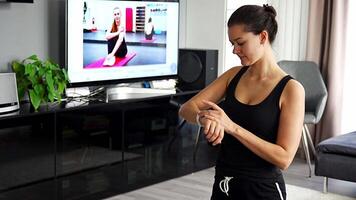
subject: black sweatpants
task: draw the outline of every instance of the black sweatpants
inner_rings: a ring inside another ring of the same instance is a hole
[[[244,178],[217,176],[216,174],[212,193],[211,200],[244,200],[286,200],[286,193],[285,184],[282,176],[275,181],[273,180],[252,180]]]

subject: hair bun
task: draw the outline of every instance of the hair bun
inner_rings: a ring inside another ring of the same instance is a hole
[[[267,4],[263,4],[263,7],[265,11],[269,13],[275,18],[277,14],[275,9],[273,8],[274,7]]]

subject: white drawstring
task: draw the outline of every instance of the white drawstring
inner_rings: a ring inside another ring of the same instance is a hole
[[[284,200],[281,189],[280,188],[278,183],[276,182],[275,184],[277,188],[278,192],[280,196],[280,199],[283,200]]]
[[[228,183],[229,185],[229,181],[234,177],[226,177],[225,175],[225,179],[220,181],[219,186],[221,191],[227,195],[228,196],[229,187]],[[223,187],[222,185],[223,183]]]

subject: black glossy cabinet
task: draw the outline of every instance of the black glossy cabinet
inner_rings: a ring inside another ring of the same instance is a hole
[[[216,149],[210,147],[202,140],[198,154],[199,162],[194,163],[192,157],[193,142],[195,138],[196,127],[188,126],[175,142],[171,141],[178,119],[177,113],[178,108],[169,103],[170,96],[137,101],[101,103],[97,102],[79,107],[67,108],[62,105],[53,109],[34,113],[23,108],[17,116],[0,117],[0,199],[100,199],[125,192],[212,166],[215,159]]]
[[[25,119],[27,118],[19,119],[8,118],[8,120],[2,120],[1,124],[4,128],[0,130],[0,191],[4,191],[10,189],[26,185],[31,183],[53,178],[55,173],[54,165],[55,161],[54,157],[55,153],[54,136],[53,131],[49,130],[53,126],[53,121],[47,119],[52,119],[51,114],[46,114],[42,115],[38,115],[35,120]],[[12,126],[14,121],[20,122],[21,126]]]

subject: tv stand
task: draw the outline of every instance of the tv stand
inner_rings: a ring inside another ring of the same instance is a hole
[[[90,186],[97,177],[91,175],[99,173],[100,177],[111,183],[127,186],[122,190],[120,186],[115,188],[97,183],[103,189],[92,195],[106,195],[113,191],[123,192],[138,186],[142,186],[141,182],[154,183],[162,178],[181,176],[184,173],[194,172],[203,166],[199,165],[196,169],[191,156],[187,156],[190,148],[184,141],[190,138],[182,138],[183,142],[175,142],[169,152],[166,149],[178,120],[177,107],[173,105],[170,100],[184,100],[197,93],[196,91],[172,94],[175,89],[135,88],[135,84],[123,84],[118,87],[108,89],[109,94],[119,94],[118,99],[134,96],[138,100],[104,102],[105,93],[100,93],[100,101],[94,98],[81,101],[71,100],[50,106],[43,106],[37,111],[32,110],[30,102],[22,103],[18,115],[8,116],[0,115],[0,131],[4,132],[2,141],[12,141],[5,144],[11,149],[15,148],[17,152],[0,151],[2,161],[0,171],[5,173],[0,174],[0,199],[26,199],[26,194],[47,190],[37,198],[50,199],[54,196],[66,198],[81,198],[90,190],[86,186]],[[176,159],[182,159],[183,164],[185,169],[180,171],[181,165],[166,173],[165,167],[170,167],[170,162],[176,163]],[[67,187],[49,187],[71,182],[77,189],[73,190]],[[159,175],[151,172],[159,166]],[[103,86],[92,90],[99,91],[104,91]],[[187,167],[183,162],[189,158]],[[37,144],[36,148],[28,144]],[[214,162],[209,162],[209,168]],[[19,163],[15,167],[12,163]],[[158,96],[146,98],[152,95]],[[207,155],[211,156],[210,151]]]
[[[142,88],[126,86],[120,86],[116,87],[110,87],[106,89],[106,100],[107,102],[115,100],[121,100],[136,99],[140,99],[152,97],[168,95],[175,94],[177,90],[173,89],[164,89],[146,88]]]
[[[70,97],[75,98],[88,96],[90,94],[90,90],[89,87],[76,87],[74,88],[66,88],[65,92],[66,96],[66,97]]]

